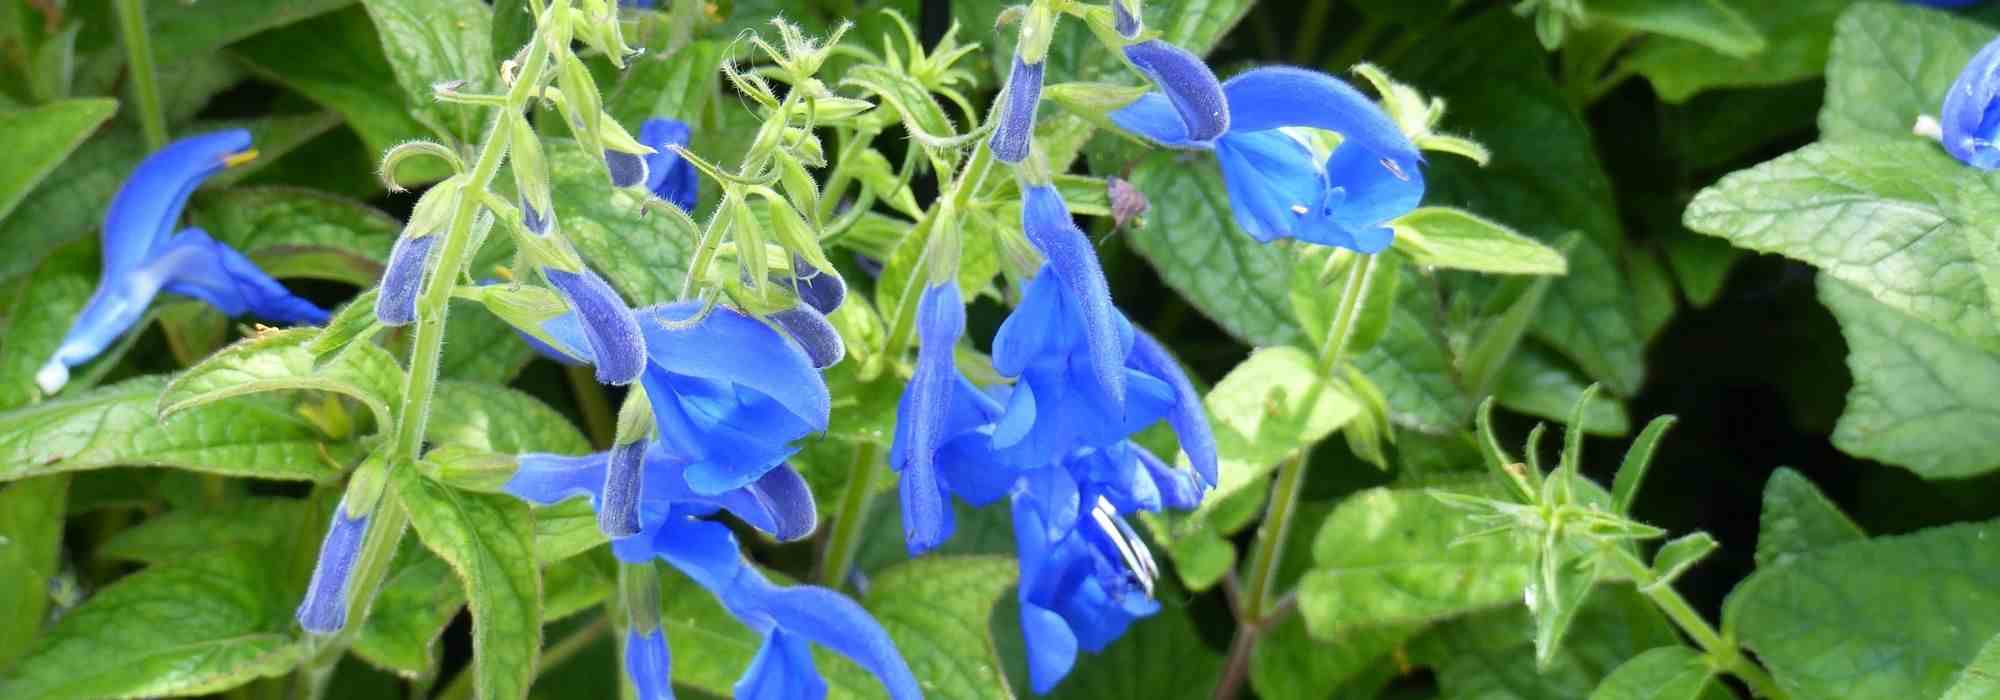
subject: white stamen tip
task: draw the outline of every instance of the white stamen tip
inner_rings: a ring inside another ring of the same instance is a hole
[[[1912,128],[1912,134],[1940,142],[1943,138],[1941,125],[1933,115],[1924,114],[1918,116]]]
[[[58,360],[53,358],[38,370],[35,376],[36,383],[45,395],[52,395],[58,392],[67,382],[69,378],[69,369]]]
[[[1299,204],[1293,204],[1290,208],[1293,213],[1303,216],[1309,213],[1311,209]]]

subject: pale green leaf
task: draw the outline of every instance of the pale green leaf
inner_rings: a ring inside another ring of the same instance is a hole
[[[316,366],[308,345],[317,334],[318,328],[305,327],[263,333],[235,343],[175,377],[160,394],[158,405],[163,418],[223,399],[265,392],[302,389],[332,392],[352,397],[370,408],[380,428],[393,426],[392,406],[398,405],[403,381],[402,369],[388,352],[373,344],[353,344],[326,363]]]
[[[1714,682],[1716,672],[1698,651],[1679,645],[1672,645],[1652,649],[1630,659],[1613,670],[1591,694],[1588,700],[1698,700],[1704,698],[1726,698],[1731,696]]]
[[[1219,483],[1208,496],[1208,503],[1217,502],[1253,483],[1295,453],[1313,445],[1342,426],[1359,411],[1360,406],[1321,378],[1311,355],[1291,345],[1259,349],[1216,384],[1204,400],[1215,433],[1219,463]]]
[[[1320,698],[1372,697],[1368,692],[1385,683],[1397,673],[1390,655],[1419,632],[1419,625],[1356,629],[1332,641],[1320,641],[1312,638],[1302,617],[1294,615],[1286,618],[1259,638],[1252,652],[1249,671],[1251,687],[1262,697],[1277,700]]]
[[[1518,606],[1482,613],[1434,627],[1409,645],[1411,662],[1434,669],[1443,697],[1488,700],[1538,700],[1585,697],[1614,667],[1650,648],[1679,643],[1673,628],[1651,604],[1627,585],[1600,586],[1578,613],[1563,646],[1549,667],[1542,669],[1524,661],[1532,653],[1527,610]]]
[[[1588,384],[1588,380],[1540,343],[1527,343],[1522,345],[1502,368],[1495,397],[1499,405],[1513,411],[1549,420],[1564,421]],[[1590,434],[1613,437],[1627,435],[1632,428],[1624,400],[1600,395],[1586,407],[1583,429]]]
[[[444,82],[464,80],[461,91],[475,93],[494,92],[498,83],[497,66],[491,60],[492,8],[479,0],[363,0],[380,36],[381,46],[415,118],[442,136],[473,144],[486,120],[482,111],[468,105],[444,104],[434,99],[433,85]]]
[[[1939,697],[2000,628],[2000,591],[1991,584],[2000,578],[2000,524],[1990,522],[1948,526],[1895,537],[1883,537],[1812,551],[1783,566],[1759,570],[1735,589],[1724,607],[1724,621],[1792,696],[1829,700]]]
[[[1820,300],[1835,313],[1849,348],[1847,364],[1855,380],[1833,436],[1834,445],[1847,453],[1904,467],[1927,479],[1958,478],[1985,473],[2000,465],[2000,354],[1989,352],[1910,317],[1872,298],[1856,287],[1823,275],[1820,279]]]
[[[541,643],[541,577],[533,553],[534,526],[527,504],[505,494],[479,494],[452,490],[427,479],[410,468],[391,469],[393,487],[425,545],[452,566],[463,583],[473,623],[474,678],[478,696],[491,700],[524,699],[533,680]]]
[[[1946,92],[1973,55],[1997,34],[1994,29],[1944,11],[1907,5],[1884,3],[1858,3],[1837,20],[1826,69],[1826,97],[1818,119],[1823,140],[1844,140],[1873,137],[1907,139],[1919,114],[1938,115]]]
[[[412,538],[406,538],[400,544],[382,588],[369,609],[369,614],[354,642],[353,651],[371,664],[407,677],[416,677],[435,668],[437,661],[437,639],[446,626],[464,605],[465,596],[450,567]]]
[[[489,384],[446,380],[438,383],[426,439],[434,445],[451,445],[489,452],[512,454],[534,452],[581,454],[589,451],[589,442],[575,426],[559,412],[536,398],[518,390]]]
[[[1940,700],[2000,700],[2000,634],[1986,643],[1979,654],[1961,673],[1956,681]]]
[[[930,556],[891,566],[872,577],[865,605],[892,638],[927,692],[940,697],[967,698],[1013,698],[986,623],[1003,595],[1012,590],[1016,576],[1015,563],[1008,556]]]
[[[1764,49],[1751,56],[1736,59],[1702,44],[1684,39],[1661,37],[1642,44],[1624,61],[1624,68],[1645,76],[1665,101],[1679,103],[1702,91],[1715,88],[1777,85],[1816,77],[1826,66],[1834,21],[1854,0],[1789,0],[1782,2],[1739,2],[1734,7],[1767,39]]]
[[[1518,233],[1504,225],[1461,210],[1445,207],[1421,207],[1391,221],[1390,225],[1396,232],[1394,243],[1397,250],[1410,256],[1417,264],[1431,267],[1501,274],[1527,274],[1560,275],[1566,273],[1567,265],[1560,251]]]
[[[51,602],[50,579],[57,575],[62,553],[61,547],[70,480],[68,475],[52,475],[0,485],[0,569],[10,573],[0,577],[0,608],[8,611],[0,616],[0,668],[4,668],[23,653],[40,634]]]
[[[1740,59],[1754,56],[1765,48],[1766,42],[1758,27],[1724,0],[1594,0],[1587,6],[1590,18],[1636,31],[1681,39],[1704,46],[1724,55]]]

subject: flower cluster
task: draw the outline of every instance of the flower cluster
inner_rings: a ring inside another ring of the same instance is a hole
[[[45,393],[54,394],[68,382],[70,369],[92,360],[140,321],[154,297],[163,291],[200,300],[232,317],[248,315],[285,323],[319,324],[327,320],[328,312],[290,292],[241,253],[197,228],[175,229],[191,195],[203,181],[227,168],[255,158],[251,135],[246,130],[234,129],[194,135],[171,143],[144,159],[116,192],[107,209],[101,233],[102,273],[94,293],[67,331],[57,349],[36,374],[36,382]]]

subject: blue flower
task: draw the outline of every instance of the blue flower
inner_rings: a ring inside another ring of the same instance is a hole
[[[816,643],[843,654],[878,677],[893,698],[921,698],[917,683],[889,637],[864,609],[839,594],[816,586],[776,586],[744,558],[728,526],[706,519],[725,509],[751,526],[790,541],[810,535],[817,514],[809,489],[801,477],[787,465],[772,469],[748,485],[709,496],[687,486],[687,464],[660,442],[646,452],[640,534],[613,542],[612,551],[621,561],[639,563],[661,558],[712,593],[734,617],[763,636],[765,642],[734,690],[737,698],[819,697],[826,686],[810,659],[808,643]],[[608,453],[577,457],[537,454],[521,455],[517,472],[504,490],[528,501],[545,506],[578,495],[589,497],[594,507],[603,507]],[[669,653],[661,630],[628,639],[627,666],[644,698],[669,698],[667,675]]]
[[[1019,163],[1029,154],[1044,78],[1046,61],[1030,63],[1023,60],[1018,53],[1014,57],[1012,71],[1003,92],[998,123],[989,141],[989,147],[996,158],[1005,163]]]
[[[2000,38],[1985,46],[1971,59],[1952,84],[1943,103],[1940,120],[1943,146],[1951,156],[1982,171],[2000,168],[2000,146],[1995,143],[1996,135],[2000,135]]]
[[[613,385],[628,384],[639,377],[645,365],[646,341],[637,317],[613,288],[597,274],[587,268],[571,272],[553,268],[543,268],[543,275],[572,310],[572,317],[577,320],[581,335],[572,346],[589,350],[588,356],[596,367],[596,378],[601,383]]]
[[[643,308],[636,313],[648,360],[640,376],[666,453],[686,465],[686,482],[697,494],[720,494],[752,483],[797,451],[796,441],[808,434],[825,430],[830,416],[830,396],[806,349],[771,326],[728,307],[717,307],[697,320],[703,306],[694,301]],[[570,312],[544,322],[543,329],[564,353],[586,362],[596,361],[578,312]]]
[[[313,634],[332,634],[344,627],[347,615],[348,586],[362,545],[367,535],[370,517],[368,513],[352,514],[344,497],[335,510],[322,544],[305,596],[294,616],[305,630]]]
[[[964,330],[964,305],[954,280],[927,288],[919,302],[917,321],[919,352],[916,369],[900,400],[889,465],[900,474],[899,489],[907,550],[913,557],[929,551],[951,537],[955,526],[947,493],[957,493],[975,505],[984,505],[1005,494],[1016,474],[992,457],[991,432],[1001,412],[999,404],[972,384],[955,368],[954,349]]]
[[[1047,693],[1072,670],[1079,651],[1099,652],[1122,635],[1132,622],[1155,613],[1159,607],[1151,593],[1158,571],[1150,552],[1108,500],[1090,500],[1086,515],[1079,516],[1075,503],[1044,503],[1029,489],[1016,490],[1011,504],[1021,579],[1017,591],[1032,690],[1038,694]],[[1052,527],[1052,518],[1067,520],[1071,527]]]
[[[1379,106],[1345,83],[1325,74],[1288,66],[1253,69],[1219,85],[1226,104],[1225,131],[1210,139],[1216,119],[1210,111],[1213,80],[1195,56],[1170,45],[1150,41],[1142,66],[1161,88],[1110,115],[1117,125],[1167,147],[1216,151],[1235,219],[1241,229],[1262,243],[1288,237],[1372,254],[1389,246],[1394,234],[1384,223],[1416,207],[1425,193],[1419,150]],[[1335,131],[1341,140],[1328,156],[1295,129]]]
[[[207,133],[175,141],[143,160],[110,201],[102,230],[102,273],[97,289],[68,330],[58,348],[36,374],[37,384],[47,393],[57,392],[67,381],[70,369],[94,358],[140,320],[154,296],[163,291],[199,299],[233,317],[249,314],[280,322],[318,324],[329,318],[326,311],[291,293],[236,250],[214,240],[197,227],[173,231],[192,192],[205,178],[254,156],[249,132],[239,129]]]
[[[689,144],[691,135],[688,125],[678,120],[659,118],[651,118],[643,122],[638,137],[639,142],[654,149],[655,152],[644,157],[646,173],[645,186],[655,196],[687,212],[692,212],[698,197],[700,181],[694,166],[669,147],[674,146],[685,147]]]

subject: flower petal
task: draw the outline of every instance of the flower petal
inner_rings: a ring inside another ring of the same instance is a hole
[[[691,133],[687,124],[678,120],[661,118],[650,118],[642,123],[638,139],[640,143],[653,148],[655,152],[644,157],[646,168],[646,188],[656,196],[687,212],[692,212],[698,197],[700,180],[692,164],[668,146],[686,147],[690,142]]]
[[[1075,225],[1065,204],[1053,186],[1030,187],[1023,200],[1022,226],[1027,237],[1048,259],[1042,272],[1052,272],[1060,279],[1068,301],[1077,314],[1090,355],[1089,361],[1098,382],[1114,404],[1122,405],[1126,399],[1122,368],[1124,355],[1118,323],[1121,318],[1112,304],[1107,282],[1088,238]]]
[[[613,446],[608,455],[600,502],[597,509],[599,529],[609,538],[617,539],[637,534],[641,530],[640,511],[646,452],[646,442],[634,442]]]
[[[1227,81],[1222,90],[1227,95],[1233,132],[1250,132],[1289,127],[1311,127],[1337,132],[1343,136],[1343,145],[1357,144],[1386,156],[1414,159],[1418,156],[1417,148],[1376,103],[1343,81],[1323,73],[1289,66],[1272,66],[1250,70]]]
[[[1310,150],[1281,131],[1231,132],[1219,141],[1216,152],[1234,220],[1240,228],[1254,239],[1264,243],[1295,236],[1305,220],[1315,213],[1327,196],[1328,188],[1324,175]]]
[[[1171,104],[1183,125],[1182,131],[1187,141],[1197,144],[1211,143],[1230,128],[1230,108],[1219,81],[1201,58],[1172,44],[1155,39],[1127,46],[1124,50],[1126,57],[1159,88]]]
[[[803,638],[788,634],[780,628],[768,636],[741,678],[733,687],[733,697],[739,700],[811,700],[825,697],[827,689],[826,683],[814,666],[808,642]]]
[[[400,237],[392,249],[389,260],[380,283],[376,306],[376,317],[383,325],[395,327],[415,321],[417,299],[428,265],[429,256],[440,236],[434,235]]]
[[[1047,694],[1073,669],[1079,649],[1078,640],[1066,621],[1055,612],[1024,600],[1020,605],[1020,618],[1026,650],[1032,690],[1037,694]]]
[[[836,329],[822,313],[809,305],[802,304],[793,308],[771,313],[766,318],[784,330],[806,353],[814,369],[823,369],[837,364],[844,358],[845,352],[844,342]]]
[[[1216,443],[1201,396],[1184,374],[1179,364],[1155,338],[1143,331],[1137,331],[1131,360],[1135,367],[1166,382],[1173,394],[1173,404],[1166,417],[1203,484],[1212,488],[1218,481],[1218,463]],[[1198,491],[1194,499],[1200,500]]]
[[[2000,166],[2000,145],[1994,142],[2000,135],[2000,38],[1985,45],[1964,67],[1947,92],[1940,115],[1943,147],[1954,157],[1977,168],[1990,170]]]
[[[226,168],[231,158],[249,152],[252,144],[251,134],[242,128],[205,133],[177,140],[150,155],[137,166],[109,203],[102,231],[104,279],[110,279],[136,269],[166,244],[191,194],[205,179]]]
[[[337,632],[344,627],[347,615],[347,586],[367,533],[370,517],[366,514],[351,518],[344,498],[336,508],[321,546],[317,561],[304,598],[294,616],[309,633],[320,635]]]
[[[548,506],[579,496],[589,497],[594,508],[599,502],[605,482],[608,460],[607,451],[579,456],[570,456],[540,453],[529,453],[518,456],[516,472],[502,488],[504,492],[535,505]]]
[[[573,272],[545,267],[543,274],[574,312],[589,346],[599,382],[612,385],[628,384],[639,377],[646,366],[646,338],[634,313],[612,287],[595,273],[586,268]]]
[[[702,306],[697,302],[682,302],[641,310],[648,349],[655,364],[672,373],[733,383],[770,397],[816,430],[824,430],[830,415],[830,397],[823,379],[803,351],[774,329],[729,307],[718,307],[690,328],[670,328],[665,323],[680,323],[694,316]],[[716,352],[716,348],[729,348],[731,352]]]
[[[674,697],[670,680],[670,651],[665,639],[663,629],[656,629],[644,636],[628,631],[625,655],[625,671],[632,680],[640,700],[670,700]]]

